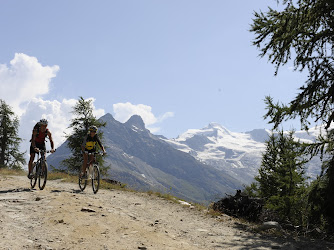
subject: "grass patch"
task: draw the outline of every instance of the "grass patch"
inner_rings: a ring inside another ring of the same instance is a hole
[[[125,190],[130,191],[126,188],[126,184],[112,184],[107,182],[103,180],[100,180],[100,188],[103,189],[109,190],[114,189],[121,190]]]
[[[0,170],[0,174],[3,175],[9,175],[22,176],[27,175],[27,172],[23,170],[16,170],[4,168],[1,168]]]
[[[47,179],[50,180],[59,180],[59,179],[63,181],[63,182],[78,183],[78,176],[73,174],[63,173],[65,172],[60,172],[52,171],[54,172],[49,172],[48,175]]]
[[[150,191],[152,190],[145,192],[150,196],[152,196],[153,195],[166,200],[172,201],[176,203],[178,203],[178,198],[174,196],[169,193],[162,193],[155,191]]]
[[[78,175],[74,174],[72,174],[61,172],[53,171],[48,173],[48,180],[62,180],[62,182],[77,183],[78,183],[79,180]],[[126,190],[126,185],[124,184],[112,184],[107,182],[103,180],[100,180],[100,189],[104,189],[109,190],[113,189],[122,190]]]

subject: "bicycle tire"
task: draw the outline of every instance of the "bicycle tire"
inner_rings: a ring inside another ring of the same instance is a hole
[[[38,182],[40,190],[43,190],[46,184],[48,171],[48,166],[46,160],[44,163],[44,169],[41,163],[40,168],[38,176]]]
[[[81,191],[84,191],[85,187],[86,189],[87,183],[87,179],[84,179],[82,178],[80,172],[79,175],[79,187]]]
[[[35,163],[32,171],[33,175],[33,177],[34,178],[30,179],[30,184],[32,189],[36,186],[37,180],[37,175],[36,171],[37,167]]]
[[[93,165],[92,182],[92,188],[95,195],[98,192],[100,184],[100,171],[98,165]]]

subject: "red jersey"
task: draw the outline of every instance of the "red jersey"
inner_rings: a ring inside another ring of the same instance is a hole
[[[40,144],[45,142],[45,138],[47,137],[48,133],[48,129],[46,129],[43,133],[40,129],[39,125],[36,124],[34,128],[34,131],[38,131],[37,132],[35,139],[35,142]]]

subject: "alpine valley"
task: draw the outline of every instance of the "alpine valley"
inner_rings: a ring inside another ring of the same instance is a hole
[[[151,190],[171,194],[184,200],[207,204],[221,198],[227,194],[234,194],[237,189],[242,189],[244,185],[251,184],[261,164],[261,158],[265,148],[265,141],[269,135],[270,131],[263,129],[257,129],[243,133],[232,132],[217,123],[210,123],[207,127],[200,129],[190,129],[175,139],[168,139],[162,136],[154,135],[147,130],[141,117],[137,115],[132,116],[127,122],[121,123],[115,120],[111,114],[107,114],[99,119],[107,123],[105,127],[101,128],[103,132],[103,143],[106,148],[107,154],[105,158],[106,165],[110,167],[107,178],[119,181],[136,190],[145,191]],[[49,165],[62,170],[60,162],[70,155],[70,151],[64,142],[55,153],[47,157]],[[320,173],[320,163],[318,159],[314,159],[308,164],[307,175],[313,178]],[[317,133],[317,129],[312,129],[308,132],[295,132],[296,139],[313,141]]]

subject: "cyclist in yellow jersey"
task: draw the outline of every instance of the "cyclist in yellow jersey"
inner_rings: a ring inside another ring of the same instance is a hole
[[[98,130],[96,126],[92,126],[89,128],[89,132],[88,134],[84,139],[81,147],[83,152],[83,162],[81,176],[85,178],[86,178],[86,167],[88,159],[88,153],[92,153],[96,151],[96,144],[98,143],[104,154],[106,153],[106,152],[97,134],[97,130]],[[92,161],[94,157],[93,153],[88,160]]]

